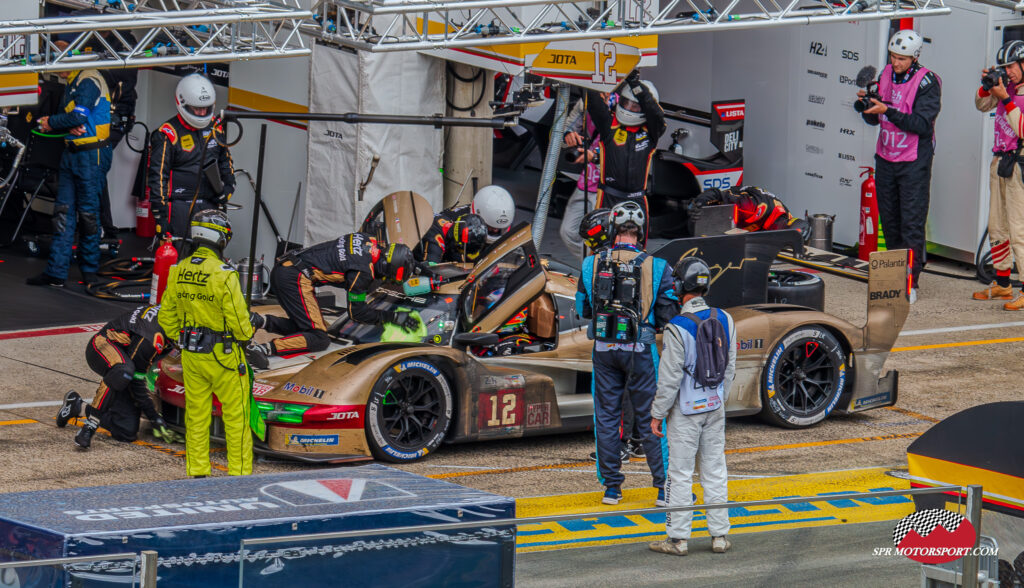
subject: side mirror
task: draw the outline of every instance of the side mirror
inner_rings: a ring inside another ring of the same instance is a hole
[[[486,347],[491,347],[497,345],[499,341],[498,335],[494,333],[461,333],[454,336],[453,341],[456,345],[463,346],[468,346],[472,345]]]

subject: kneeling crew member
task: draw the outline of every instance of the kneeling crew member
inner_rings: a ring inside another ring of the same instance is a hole
[[[173,441],[178,435],[166,428],[166,424],[154,405],[147,388],[144,375],[171,347],[171,342],[167,340],[157,320],[160,306],[141,306],[108,322],[90,341],[86,349],[86,359],[90,368],[103,379],[90,405],[73,389],[67,393],[56,420],[57,426],[63,428],[71,418],[87,417],[86,422],[73,440],[79,447],[88,448],[98,427],[106,428],[115,440],[127,442],[135,441],[138,435],[140,414],[144,414],[154,427],[154,433],[168,441]]]
[[[650,220],[646,192],[651,159],[660,137],[666,129],[664,113],[658,102],[658,93],[652,82],[640,80],[638,72],[634,71],[624,80],[613,115],[598,92],[590,89],[588,97],[588,113],[594,122],[600,141],[600,179],[596,208],[611,208],[620,203],[628,201],[635,202],[641,206],[645,219]],[[645,236],[648,228],[643,226]]]
[[[223,251],[231,237],[231,226],[226,214],[217,210],[203,210],[193,216],[190,234],[195,250],[170,269],[166,291],[162,297],[158,320],[165,333],[178,334],[185,388],[186,452],[188,475],[203,477],[210,475],[209,435],[212,412],[212,396],[215,392],[221,404],[227,448],[228,470],[230,475],[247,475],[252,473],[252,435],[249,429],[251,380],[244,350],[254,332],[237,272],[223,261]]]
[[[622,440],[620,434],[624,397],[628,395],[639,423],[649,423],[651,405],[657,389],[657,354],[655,334],[676,315],[677,307],[670,269],[664,260],[650,256],[638,245],[643,241],[644,213],[636,202],[624,202],[611,209],[610,229],[615,242],[610,249],[587,257],[583,262],[576,300],[578,315],[591,321],[587,335],[596,340],[593,355],[593,382],[598,473],[598,479],[606,488],[603,504],[616,504],[622,499],[621,488],[624,477],[620,471]],[[664,456],[662,444],[649,429],[641,426],[642,443],[658,494],[657,505],[664,506]]]
[[[189,235],[191,215],[202,210],[220,208],[229,200],[234,190],[235,179],[232,159],[228,148],[221,145],[226,139],[220,120],[214,120],[213,111],[216,96],[213,84],[201,74],[191,74],[181,79],[176,88],[175,99],[178,114],[152,133],[148,180],[148,187],[158,234],[169,232],[174,236],[183,238]]]
[[[793,216],[783,202],[772,193],[754,186],[746,186],[741,188],[720,190],[716,188],[708,189],[695,197],[688,208],[688,213],[693,221],[700,218],[702,206],[730,204],[735,206],[736,227],[751,232],[790,229],[798,230],[805,242],[809,239],[809,223],[804,219]]]
[[[463,214],[451,220],[450,215],[452,208],[437,215],[420,243],[413,252],[416,260],[430,264],[445,263],[464,263],[475,262],[486,248],[488,241],[488,229],[479,215],[470,213]]]
[[[393,323],[408,331],[416,329],[420,323],[406,312],[372,310],[366,302],[367,296],[376,289],[375,280],[385,279],[401,283],[411,277],[414,264],[412,253],[406,245],[392,243],[382,250],[373,238],[363,233],[353,233],[288,254],[280,257],[271,273],[271,283],[274,293],[288,317],[254,315],[255,326],[283,336],[267,343],[253,346],[259,354],[272,355],[322,351],[330,344],[327,327],[315,296],[314,286],[329,285],[346,289],[348,298],[348,313],[353,320],[366,324]]]

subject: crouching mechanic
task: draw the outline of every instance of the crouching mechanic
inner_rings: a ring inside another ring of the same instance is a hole
[[[271,286],[287,317],[253,315],[254,326],[282,336],[267,343],[252,346],[254,366],[267,367],[255,357],[321,351],[327,348],[330,342],[325,321],[315,296],[314,288],[323,284],[347,289],[349,317],[360,323],[382,325],[390,322],[409,332],[419,327],[419,321],[407,312],[371,309],[366,297],[377,288],[376,280],[385,279],[400,283],[411,277],[414,264],[412,252],[403,244],[391,244],[382,250],[374,239],[365,233],[353,233],[288,254],[278,259],[271,273]]]
[[[414,256],[417,261],[432,265],[439,263],[464,263],[476,261],[488,245],[488,228],[480,216],[472,213],[464,213],[452,219],[451,214],[455,209],[449,209],[435,216],[434,221],[414,251]]]
[[[985,112],[995,109],[993,158],[990,167],[990,195],[988,231],[996,280],[986,288],[974,293],[973,298],[977,300],[1013,300],[1004,304],[1005,310],[1024,310],[1024,291],[1014,299],[1010,276],[1015,260],[1019,275],[1024,276],[1024,189],[1020,167],[1021,137],[1024,133],[1024,126],[1021,111],[1024,106],[1024,84],[1020,83],[1024,75],[1024,41],[1014,40],[1004,44],[997,54],[997,66],[1004,69],[1008,84],[1002,75],[995,86],[990,83],[990,69],[983,70],[982,84],[975,96],[975,103],[978,110]]]
[[[252,474],[252,435],[249,429],[250,413],[251,374],[243,351],[254,333],[237,272],[223,261],[223,251],[231,237],[231,226],[226,214],[217,210],[204,210],[195,214],[191,221],[190,235],[195,249],[170,270],[166,289],[162,297],[158,320],[165,333],[177,335],[185,384],[186,455],[188,476],[203,477],[210,475],[209,436],[212,413],[212,396],[215,392],[221,404],[227,448],[228,472],[232,475]]]
[[[710,270],[703,260],[687,256],[675,264],[676,292],[683,304],[680,314],[672,319],[663,336],[663,355],[660,361],[657,394],[651,409],[651,430],[659,437],[667,437],[669,461],[666,495],[669,506],[692,505],[692,478],[696,456],[700,454],[700,472],[705,504],[727,502],[727,473],[725,457],[725,405],[735,373],[736,349],[735,325],[730,315],[723,310],[708,307],[703,298],[710,285]],[[670,512],[666,520],[667,539],[649,544],[650,550],[675,555],[688,555],[687,542],[691,532],[692,511]],[[723,554],[730,546],[727,536],[730,527],[727,509],[706,510],[707,528],[712,538],[712,551]]]
[[[676,314],[677,307],[670,269],[664,260],[650,256],[641,247],[645,217],[637,202],[626,202],[613,207],[609,223],[614,242],[610,248],[584,259],[576,299],[577,314],[592,321],[588,329],[588,337],[595,340],[593,355],[593,383],[598,479],[606,488],[602,502],[615,505],[622,499],[621,486],[624,479],[621,469],[623,402],[627,395],[632,403],[636,419],[643,424],[649,422],[651,405],[657,388],[657,367],[656,330],[664,327]],[[664,506],[664,447],[647,427],[641,427],[643,435],[642,443],[655,486],[658,490],[657,505]]]
[[[746,186],[741,188],[721,190],[716,188],[706,190],[693,199],[688,208],[688,214],[692,220],[699,220],[703,206],[729,204],[735,205],[736,210],[736,227],[750,232],[759,231],[793,229],[799,231],[805,242],[809,239],[809,223],[804,219],[793,216],[783,202],[772,193],[754,186]]]
[[[598,92],[589,89],[587,108],[600,140],[599,159],[600,179],[596,208],[611,208],[619,203],[629,201],[635,202],[641,206],[645,219],[650,219],[646,195],[647,183],[651,160],[659,139],[666,129],[664,113],[659,105],[657,90],[651,82],[640,80],[638,72],[634,71],[627,77],[618,93],[618,99],[613,114]],[[647,229],[644,225],[645,237]]]
[[[140,414],[144,414],[153,426],[154,434],[169,442],[181,441],[180,437],[169,429],[154,405],[147,388],[144,374],[172,347],[157,320],[160,306],[140,306],[107,323],[90,341],[86,349],[88,367],[103,378],[90,405],[75,390],[67,392],[56,420],[57,427],[64,428],[70,419],[85,417],[87,420],[73,440],[80,447],[87,450],[98,427],[106,428],[115,440],[127,442],[135,441],[139,430]]]

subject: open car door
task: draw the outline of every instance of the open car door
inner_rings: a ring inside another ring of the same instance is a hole
[[[399,191],[386,195],[371,209],[359,230],[373,236],[382,242],[405,244],[412,250],[418,245],[433,221],[434,212],[428,201],[420,194],[410,191]]]
[[[495,332],[536,298],[544,292],[546,276],[533,242],[529,224],[523,223],[515,227],[499,240],[476,266],[468,277],[459,299],[460,316],[460,327],[463,332],[482,333],[491,333]]]

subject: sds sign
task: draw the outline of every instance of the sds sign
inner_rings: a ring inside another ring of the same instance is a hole
[[[859,61],[859,52],[856,51],[846,50],[845,49],[841,51],[841,57],[844,59],[854,61]]]

